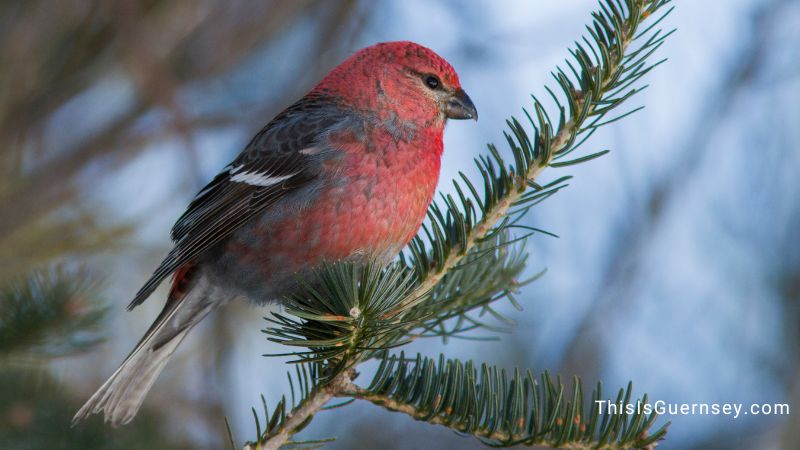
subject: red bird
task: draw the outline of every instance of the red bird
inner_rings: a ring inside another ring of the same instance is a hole
[[[279,300],[292,289],[294,280],[326,261],[379,259],[387,261],[396,256],[417,232],[432,199],[439,175],[446,119],[477,119],[477,111],[450,64],[431,50],[411,42],[389,42],[362,49],[334,69],[304,97],[274,118],[255,136],[240,155],[198,193],[170,232],[175,246],[130,303],[129,310],[143,302],[168,275],[174,274],[174,282],[163,310],[130,355],[75,415],[73,423],[100,411],[113,426],[131,422],[164,365],[188,332],[216,307],[240,296],[256,304]]]

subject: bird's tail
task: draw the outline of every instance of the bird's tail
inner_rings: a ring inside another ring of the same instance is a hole
[[[193,326],[200,322],[211,310],[222,302],[217,290],[201,275],[189,283],[177,278],[164,309],[131,353],[121,365],[81,408],[73,418],[73,425],[91,415],[102,411],[106,422],[115,427],[130,422],[136,414],[148,392],[170,357]]]

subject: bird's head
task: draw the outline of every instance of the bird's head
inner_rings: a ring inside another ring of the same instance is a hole
[[[396,118],[406,122],[436,126],[443,126],[446,119],[478,119],[477,111],[470,98],[462,88],[457,74],[449,63],[430,49],[408,41],[379,43],[360,50],[338,66],[320,82],[315,91],[332,94],[352,107],[374,114],[382,118]]]

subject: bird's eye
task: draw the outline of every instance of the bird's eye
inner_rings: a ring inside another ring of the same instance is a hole
[[[440,86],[440,81],[436,76],[432,75],[427,75],[424,79],[425,84],[431,89],[438,89]]]

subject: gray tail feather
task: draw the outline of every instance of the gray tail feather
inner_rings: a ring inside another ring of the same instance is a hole
[[[202,277],[183,298],[168,301],[164,310],[133,351],[121,365],[76,413],[72,421],[73,426],[90,415],[103,412],[105,421],[115,427],[130,422],[139,410],[148,392],[171,356],[194,325],[200,322],[219,302],[206,280]]]

